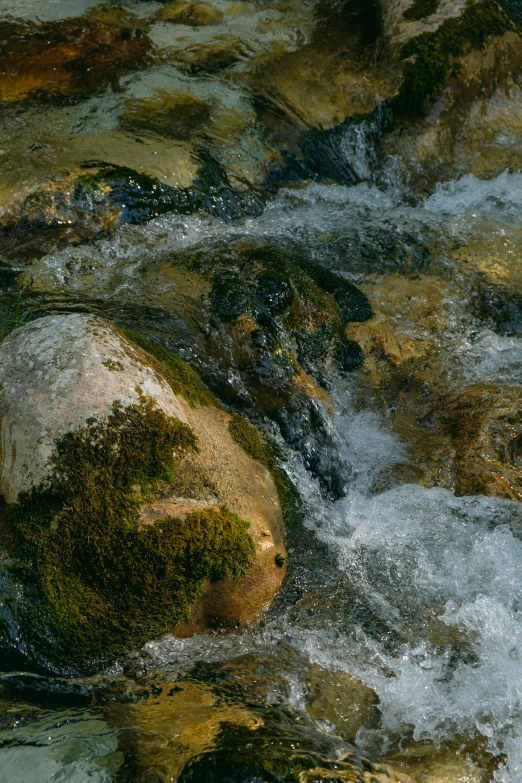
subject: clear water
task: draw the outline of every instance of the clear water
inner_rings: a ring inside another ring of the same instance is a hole
[[[286,584],[259,627],[234,634],[209,634],[182,641],[166,635],[92,678],[62,677],[33,667],[13,626],[7,630],[13,646],[3,651],[0,678],[0,783],[174,780],[265,780],[247,767],[265,752],[240,736],[219,735],[221,725],[249,726],[275,756],[310,758],[309,769],[352,751],[384,760],[403,748],[427,741],[430,751],[464,741],[489,753],[496,763],[458,781],[522,782],[522,509],[516,502],[482,497],[455,497],[450,491],[389,479],[415,459],[392,430],[387,405],[368,399],[362,407],[358,380],[332,377],[334,412],[323,412],[343,466],[347,494],[336,502],[325,498],[297,455],[289,451],[287,466],[303,500],[304,520],[288,531],[289,575]],[[60,243],[36,254],[16,247],[0,262],[0,301],[12,300],[16,282],[24,284],[27,303],[39,311],[80,309],[97,311],[161,339],[175,332],[172,344],[197,366],[201,335],[190,324],[190,304],[164,272],[169,256],[181,250],[245,238],[297,249],[358,283],[368,276],[432,274],[452,287],[446,301],[447,325],[440,339],[441,362],[457,386],[480,382],[522,386],[522,336],[513,324],[503,333],[478,316],[465,298],[469,279],[458,249],[470,245],[505,269],[522,247],[519,228],[522,211],[522,174],[506,171],[487,181],[468,175],[440,184],[430,194],[408,193],[389,177],[390,168],[376,172],[372,127],[344,128],[334,153],[344,160],[354,182],[308,177],[272,191],[261,214],[233,220],[202,215],[162,215],[143,225],[126,225],[83,243]],[[1,210],[42,181],[63,174],[91,157],[135,167],[177,187],[189,180],[206,144],[234,182],[259,184],[271,169],[271,148],[253,112],[249,62],[278,47],[288,55],[312,40],[314,3],[218,2],[226,17],[219,30],[176,28],[154,22],[149,33],[156,47],[200,45],[220,33],[238,37],[242,54],[229,73],[190,75],[163,61],[121,77],[120,91],[107,90],[77,102],[10,108],[2,119],[1,146],[7,163],[0,175]],[[181,91],[213,105],[200,140],[172,141],[144,131],[138,139],[121,129],[120,118],[128,101],[149,98],[158,90]],[[312,709],[315,667],[350,675],[373,690],[379,705],[350,732],[334,709],[321,716]],[[85,13],[95,2],[21,1],[0,4],[0,14],[36,21],[58,20]],[[241,750],[245,769],[235,760],[238,778],[212,776],[205,761],[218,751],[234,759]],[[155,2],[113,3],[144,21],[162,5]],[[11,621],[2,604],[2,626]]]

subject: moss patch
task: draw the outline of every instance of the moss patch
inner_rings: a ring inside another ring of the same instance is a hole
[[[276,443],[264,438],[252,425],[246,417],[236,414],[229,423],[229,429],[232,439],[250,456],[265,466],[269,471],[275,484],[284,520],[288,522],[291,516],[295,514],[299,504],[299,494],[283,469],[278,465],[281,455]]]
[[[408,21],[418,21],[428,17],[436,13],[439,7],[440,0],[414,0],[413,4],[404,12],[403,17]]]
[[[326,292],[334,295],[340,315],[344,322],[362,322],[372,317],[372,310],[368,299],[364,293],[351,283],[322,265],[304,257],[296,256],[294,260],[297,265]]]
[[[403,83],[397,97],[393,102],[393,107],[400,112],[409,111],[420,112],[426,100],[432,98],[435,91],[441,88],[458,70],[458,58],[470,51],[482,48],[491,36],[501,35],[515,27],[495,0],[480,0],[476,2],[470,1],[459,17],[445,20],[435,33],[423,33],[407,42],[401,49],[400,57],[403,62]]]
[[[167,416],[146,399],[140,405],[124,408],[115,404],[106,422],[90,421],[83,428],[62,437],[55,447],[49,482],[19,497],[19,504],[7,508],[7,520],[13,535],[16,574],[35,591],[37,600],[24,602],[22,624],[30,642],[54,662],[90,669],[106,657],[139,645],[186,618],[191,605],[200,597],[205,581],[243,574],[254,559],[254,546],[245,521],[225,508],[194,511],[184,520],[167,517],[152,525],[140,525],[139,510],[163,482],[172,482],[177,460],[198,445],[189,426]]]
[[[203,384],[198,374],[176,355],[164,348],[148,341],[132,331],[123,328],[119,328],[120,333],[131,342],[136,345],[148,354],[147,361],[169,384],[175,394],[183,397],[193,407],[210,407],[219,405],[218,401]]]

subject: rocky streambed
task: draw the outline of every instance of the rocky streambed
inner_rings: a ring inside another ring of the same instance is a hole
[[[363,0],[215,2],[5,0],[0,9],[0,535],[0,781],[258,783],[388,782],[395,783],[518,783],[522,778],[521,664],[522,480],[522,174],[522,35],[520,7],[510,0]]]

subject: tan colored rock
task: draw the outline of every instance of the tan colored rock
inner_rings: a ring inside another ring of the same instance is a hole
[[[168,415],[186,422],[186,416],[181,403],[173,393],[167,382],[143,362],[137,350],[127,343],[102,319],[78,314],[42,318],[14,331],[0,345],[0,492],[9,503],[16,502],[19,493],[37,486],[46,478],[56,439],[85,425],[89,418],[107,416],[114,402],[118,401],[125,407],[139,403],[141,394],[147,395]]]
[[[169,22],[197,27],[201,26],[214,25],[220,24],[223,19],[223,13],[213,5],[205,2],[189,2],[185,0],[175,0],[175,2],[168,3],[156,13],[155,18],[159,21]]]
[[[209,586],[203,598],[194,609],[190,621],[177,627],[176,636],[187,636],[210,627],[233,627],[250,623],[259,617],[279,590],[285,570],[276,564],[276,554],[286,560],[286,553],[283,542],[284,532],[280,507],[271,476],[264,466],[250,458],[232,439],[228,429],[229,415],[217,408],[191,408],[185,404],[185,412],[188,422],[198,437],[200,448],[199,453],[188,456],[178,472],[175,489],[182,497],[188,496],[201,507],[226,505],[234,512],[251,523],[250,532],[256,548],[256,562],[246,575],[237,579],[230,577]],[[161,507],[168,514],[173,513],[181,501],[176,498],[171,509],[168,500],[162,502]]]
[[[124,129],[134,132],[138,131],[146,134],[155,133],[164,137],[181,140],[190,140],[193,134],[205,127],[209,120],[211,112],[211,107],[207,102],[187,93],[173,93],[162,90],[157,92],[151,97],[140,101],[132,100],[128,102],[123,113],[120,117],[120,124]]]
[[[370,729],[378,727],[380,719],[380,712],[378,708],[378,697],[369,687],[342,671],[330,671],[317,665],[313,665],[310,674],[307,711],[315,720],[326,721],[334,725],[336,733],[346,740],[353,742],[360,728],[364,727]]]
[[[416,783],[484,783],[490,783],[499,764],[499,757],[495,758],[486,752],[484,747],[485,742],[481,740],[460,739],[453,742],[445,742],[439,748],[429,741],[405,743],[405,747],[400,751],[390,754],[385,758],[395,767],[403,770],[415,778]]]
[[[109,702],[106,711],[106,719],[113,728],[122,729],[132,726],[133,730],[123,737],[122,744],[127,755],[131,756],[134,764],[140,771],[140,780],[152,780],[169,783],[178,779],[184,768],[190,761],[213,748],[222,726],[226,723],[246,727],[254,731],[262,725],[262,719],[243,706],[228,703],[213,693],[212,689],[203,684],[187,681],[166,683],[151,698],[143,698],[131,704]]]
[[[191,619],[176,626],[177,635],[186,636],[211,627],[233,627],[255,621],[277,593],[284,575],[286,557],[282,514],[273,480],[265,466],[251,457],[233,440],[228,426],[232,417],[219,407],[192,407],[181,393],[174,394],[166,367],[119,332],[112,324],[98,317],[78,314],[43,317],[15,330],[0,343],[0,492],[12,509],[20,499],[19,493],[42,488],[53,473],[56,444],[66,435],[97,424],[110,423],[115,411],[145,410],[147,417],[152,410],[184,425],[183,432],[196,437],[197,450],[182,445],[172,453],[172,479],[154,484],[141,501],[141,528],[184,518],[197,511],[212,512],[217,520],[225,508],[249,523],[248,534],[255,545],[251,565],[241,578],[232,577],[206,583],[203,596],[193,607]],[[119,498],[117,484],[110,484],[105,493],[114,491]],[[111,506],[110,515],[129,514]],[[139,484],[132,488],[140,503],[141,493]],[[74,513],[68,510],[69,525],[74,528]],[[103,526],[105,519],[93,513],[96,523]],[[85,482],[94,480],[90,473]]]

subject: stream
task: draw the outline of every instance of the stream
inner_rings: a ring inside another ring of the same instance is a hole
[[[516,279],[522,243],[522,173],[501,161],[496,171],[450,170],[430,184],[421,165],[382,148],[379,112],[358,123],[335,121],[334,131],[316,130],[290,102],[288,80],[303,78],[303,62],[291,58],[308,44],[314,58],[324,41],[346,32],[337,28],[340,10],[350,35],[370,41],[379,33],[377,11],[365,0],[323,4],[308,0],[216,0],[217,26],[173,25],[157,16],[165,4],[151,0],[123,0],[102,5],[91,0],[0,0],[0,24],[65,24],[68,18],[99,19],[106,25],[129,24],[137,41],[148,35],[157,54],[118,75],[118,84],[103,84],[84,95],[8,99],[0,73],[0,197],[4,231],[0,240],[0,310],[11,314],[16,306],[33,316],[59,312],[96,312],[174,351],[192,365],[229,408],[249,414],[280,445],[284,467],[300,495],[300,509],[287,528],[288,571],[283,587],[257,627],[178,639],[169,633],[92,674],[59,670],[33,657],[9,608],[23,598],[7,572],[1,570],[0,783],[167,783],[321,783],[328,780],[403,783],[521,783],[522,775],[522,504],[509,497],[463,494],[424,479],[420,467],[429,457],[398,421],[394,394],[370,379],[371,368],[344,373],[331,363],[321,381],[329,397],[313,399],[307,431],[298,416],[283,423],[255,413],[256,403],[241,373],[207,341],[213,324],[203,323],[188,280],[173,272],[173,260],[191,251],[210,253],[246,242],[298,252],[362,287],[415,348],[430,343],[430,370],[447,392],[487,383],[522,389],[522,296],[500,304],[469,270],[494,257],[501,278]],[[92,160],[119,168],[117,200],[74,190],[67,177]],[[269,76],[283,81],[287,103],[269,94],[251,63],[271,61]],[[494,138],[501,153],[518,155],[520,139],[507,121]],[[146,183],[121,173],[128,166],[164,187],[152,211],[146,205]],[[386,305],[401,280],[413,281],[410,311]],[[195,207],[166,210],[158,206],[182,193]],[[423,384],[404,408],[421,405]],[[4,47],[25,39],[24,27]]]

